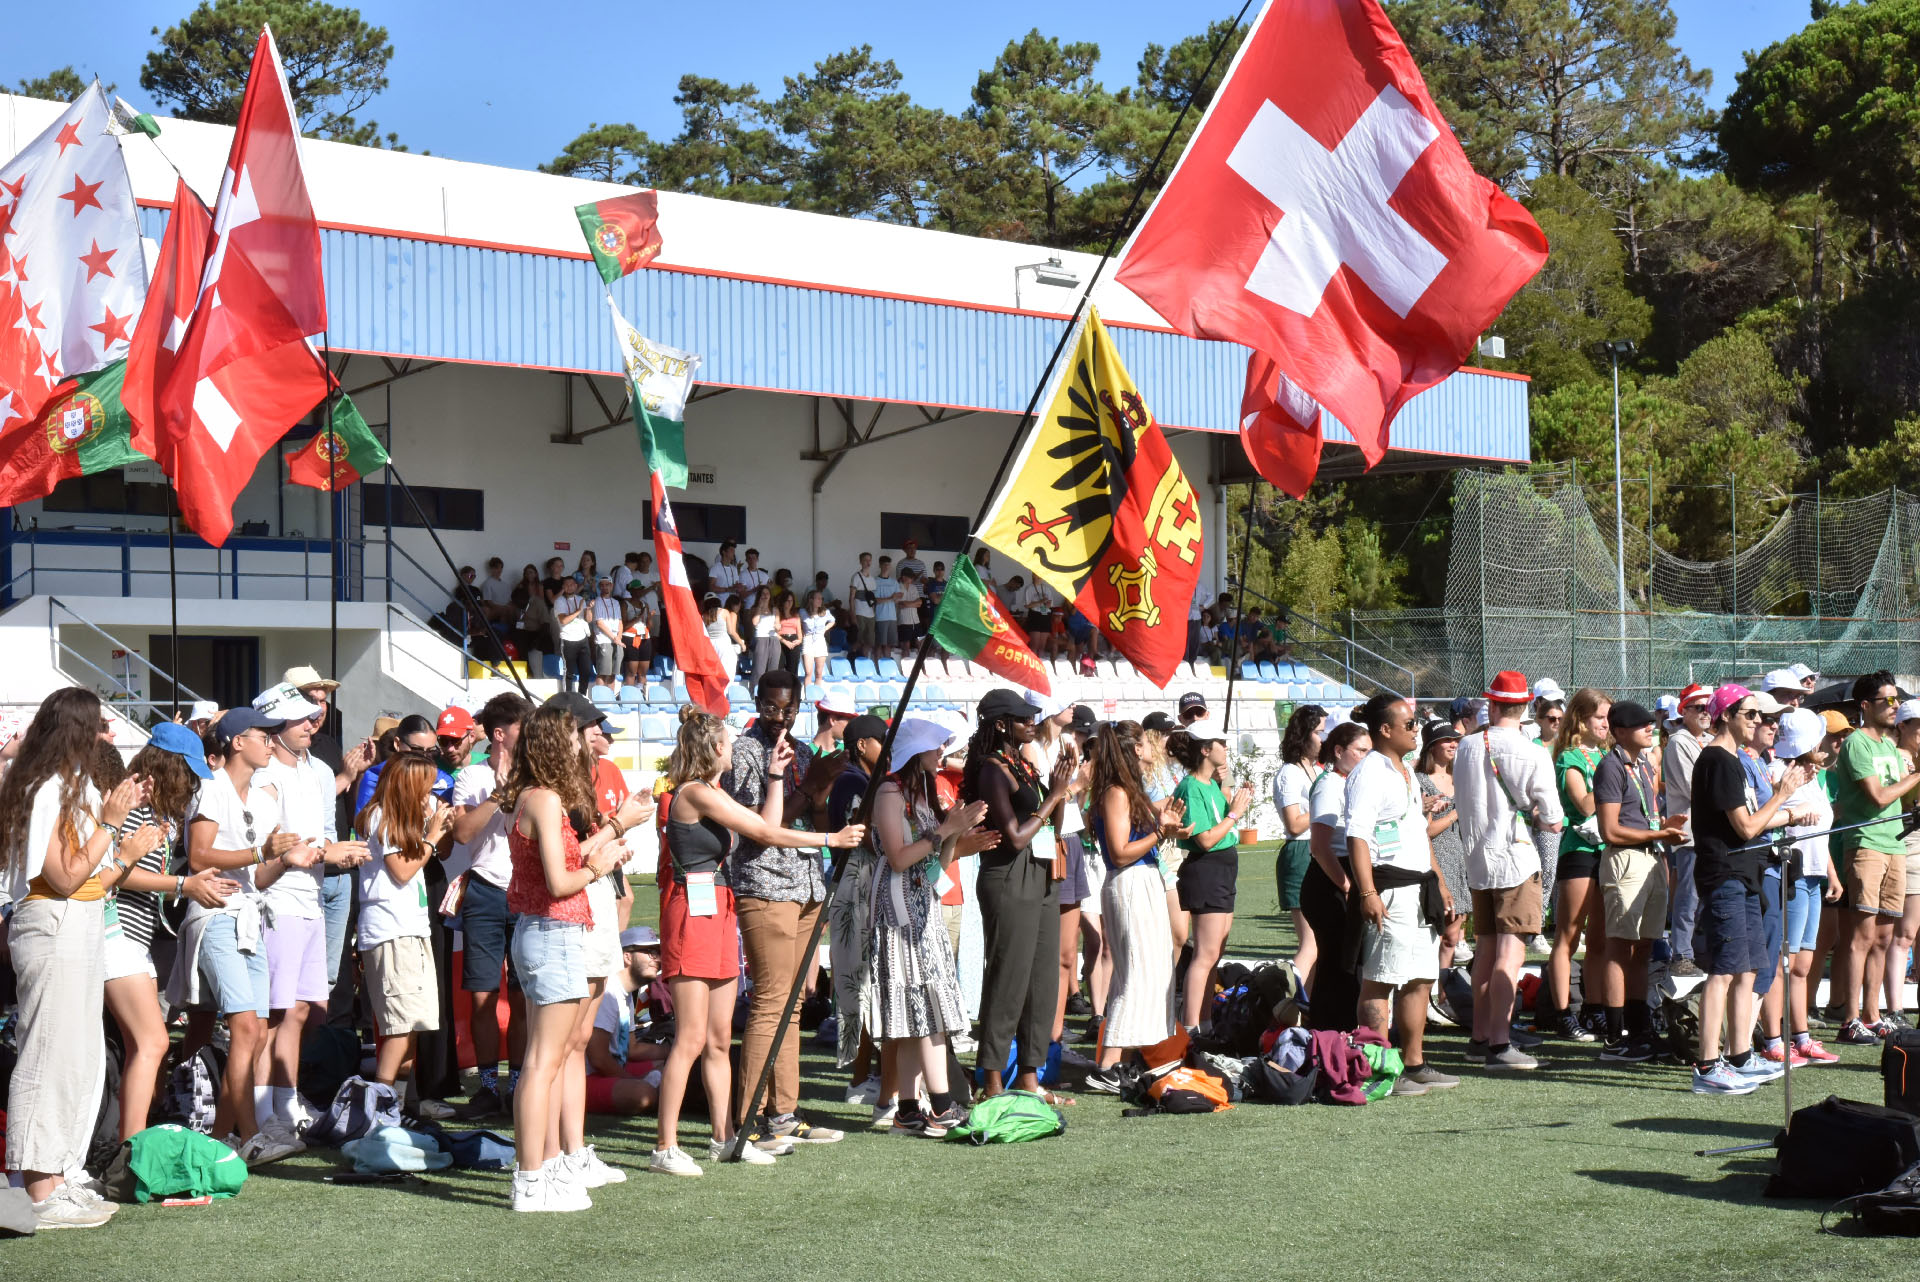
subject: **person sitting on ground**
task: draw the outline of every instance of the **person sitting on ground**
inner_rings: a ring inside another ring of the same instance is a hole
[[[660,938],[650,926],[633,926],[620,933],[623,966],[613,973],[597,1008],[587,1049],[586,1110],[593,1114],[636,1115],[652,1111],[657,1101],[660,1069],[669,1052],[668,1044],[636,1039],[637,1005],[645,1000],[660,970]]]

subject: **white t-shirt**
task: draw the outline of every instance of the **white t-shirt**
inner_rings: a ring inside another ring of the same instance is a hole
[[[513,585],[502,578],[489,576],[480,583],[479,595],[485,603],[497,606],[507,606],[511,604]]]
[[[1086,829],[1079,804],[1073,800],[1067,800],[1056,813],[1056,833],[1062,837],[1078,834]],[[1035,740],[1034,745],[1043,759],[1043,764],[1039,771],[1042,780],[1047,780],[1058,761],[1068,732],[1062,731],[1060,736],[1049,745]]]
[[[624,611],[620,599],[613,596],[596,596],[589,605],[589,618],[593,621],[592,636],[595,641],[618,639],[624,622]],[[612,623],[611,634],[601,625],[603,621]]]
[[[429,937],[430,923],[426,881],[421,869],[404,885],[394,879],[385,862],[386,850],[379,837],[381,812],[376,806],[367,814],[369,861],[358,867],[359,914],[357,930],[359,948],[364,950],[400,937]]]
[[[511,877],[511,864],[507,832],[508,815],[497,810],[471,843],[455,843],[445,865],[449,880],[469,871],[475,876],[502,890],[508,887]],[[494,769],[485,762],[464,767],[456,774],[451,800],[455,806],[471,808],[489,801],[498,784]]]
[[[1416,872],[1431,870],[1432,861],[1418,786],[1410,770],[1405,776],[1383,753],[1370,752],[1346,783],[1344,821],[1350,836],[1366,841],[1373,867],[1385,865]]]
[[[590,631],[586,616],[582,615],[562,624],[559,629],[560,640],[564,642],[588,640]],[[585,601],[578,595],[563,595],[557,596],[553,603],[553,611],[556,618],[584,609]]]
[[[740,581],[740,567],[716,561],[710,568],[709,577],[710,581],[709,586],[710,590],[723,594],[728,590],[736,587]]]
[[[277,797],[262,788],[258,773],[250,784],[247,797],[242,801],[226,769],[215,769],[211,778],[202,784],[193,821],[210,820],[217,825],[210,848],[225,851],[243,851],[264,846],[268,836],[282,821]],[[240,884],[244,895],[254,894],[254,864],[224,871],[221,875]],[[186,920],[219,914],[226,910],[208,908],[190,901]],[[239,896],[229,897],[230,908]]]
[[[1285,810],[1290,806],[1298,806],[1310,810],[1310,795],[1315,777],[1303,763],[1283,763],[1273,782],[1273,796],[1276,813],[1285,825]],[[1299,833],[1289,833],[1289,840],[1302,838],[1306,835],[1304,830]]]
[[[771,577],[769,572],[764,568],[757,567],[753,568],[742,568],[738,575],[738,586],[746,593],[750,593],[767,584]]]
[[[874,618],[874,606],[864,599],[863,594],[876,592],[874,579],[869,573],[857,570],[850,581],[849,596],[853,617]]]
[[[1345,858],[1348,854],[1343,812],[1344,808],[1346,779],[1331,769],[1326,769],[1315,782],[1309,793],[1309,824],[1323,824],[1332,830],[1330,849],[1335,858]]]
[[[61,801],[64,785],[58,773],[39,784],[34,795],[22,863],[8,887],[11,900],[17,904],[31,894],[29,882],[42,874],[49,847],[55,837],[61,814]],[[90,838],[97,824],[94,817],[102,808],[102,798],[89,781],[85,786],[81,806],[75,820],[76,837],[83,843]]]
[[[606,991],[595,1013],[593,1028],[608,1031],[610,1038],[609,1053],[616,1062],[625,1065],[630,1050],[632,1034],[635,1026],[635,995],[626,992],[618,978],[609,979]]]
[[[336,838],[335,776],[332,770],[309,753],[303,760],[289,766],[276,757],[255,776],[253,788],[271,787],[278,796],[282,831],[302,835],[317,851]],[[320,901],[321,886],[325,873],[325,863],[317,861],[309,868],[287,867],[265,892],[266,901],[275,913],[303,919],[317,919],[324,916]]]
[[[1825,830],[1833,826],[1834,816],[1832,803],[1816,776],[1790,796],[1779,813],[1800,812],[1810,813],[1810,822],[1803,825],[1787,825],[1786,832],[1789,838],[1797,838],[1793,844],[1802,857],[1802,875],[1808,877],[1824,877],[1832,875],[1829,857],[1829,839]],[[1775,762],[1774,783],[1784,773],[1785,763]],[[1819,833],[1815,837],[1804,834]]]
[[[778,635],[779,616],[770,610],[756,617],[753,622],[753,632],[756,639],[776,639]]]
[[[1489,726],[1463,738],[1457,751],[1454,771],[1457,824],[1466,857],[1468,884],[1471,889],[1502,889],[1520,885],[1541,870],[1540,849],[1533,829],[1524,822],[1514,804],[1516,797],[1531,812],[1542,831],[1564,821],[1557,782],[1547,747],[1513,726]],[[1499,773],[1497,779],[1488,760],[1489,744]]]

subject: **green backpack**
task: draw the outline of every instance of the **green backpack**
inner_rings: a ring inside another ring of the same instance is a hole
[[[1066,1128],[1066,1120],[1061,1111],[1035,1093],[1010,1090],[973,1104],[964,1123],[947,1131],[947,1138],[977,1145],[996,1143],[1013,1143],[1041,1139],[1062,1134]]]
[[[1369,1102],[1378,1101],[1390,1094],[1396,1081],[1405,1072],[1402,1053],[1396,1048],[1378,1046],[1370,1043],[1359,1045],[1372,1070],[1363,1090]]]

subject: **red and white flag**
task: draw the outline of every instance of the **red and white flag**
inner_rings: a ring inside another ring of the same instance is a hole
[[[99,369],[127,355],[130,330],[148,284],[133,195],[117,137],[109,130],[110,106],[96,81],[34,141],[0,169],[0,431],[35,419],[56,386],[73,376]]]
[[[675,663],[686,679],[690,700],[715,716],[725,717],[729,709],[727,686],[732,664],[723,662],[703,623],[698,603],[694,600],[684,562],[681,542],[660,471],[650,472],[655,556],[661,568],[660,591]]]
[[[1256,21],[1174,173],[1125,250],[1116,277],[1184,334],[1241,343],[1259,353],[1349,430],[1371,466],[1384,455],[1390,422],[1407,400],[1459,368],[1477,337],[1546,260],[1546,240],[1526,210],[1474,171],[1434,103],[1407,49],[1376,0],[1271,0]]]
[[[144,304],[132,336],[121,399],[131,421],[130,439],[134,448],[156,460],[168,477],[176,474],[174,439],[161,433],[156,406],[157,393],[171,372],[194,307],[212,233],[212,218],[202,199],[180,178]]]
[[[209,543],[220,546],[232,529],[232,503],[251,478],[261,457],[325,395],[331,378],[307,339],[327,325],[318,230],[301,168],[296,118],[270,30],[262,29],[217,201],[192,309],[167,360],[165,340],[152,353],[152,369],[156,456],[168,462],[186,522]],[[169,312],[164,333],[169,338],[178,320],[174,289],[155,303]],[[184,245],[169,270],[179,272],[192,263]]]
[[[1240,432],[1244,450],[1260,475],[1295,498],[1304,498],[1318,470],[1322,451],[1322,415],[1321,406],[1282,373],[1275,362],[1261,352],[1250,355],[1241,411]]]

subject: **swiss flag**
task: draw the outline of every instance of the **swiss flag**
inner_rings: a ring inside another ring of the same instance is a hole
[[[661,572],[660,595],[676,664],[686,679],[690,701],[716,716],[726,717],[729,707],[727,688],[732,663],[724,662],[704,627],[699,608],[691,593],[676,524],[660,471],[650,473],[655,553]]]
[[[1319,405],[1288,378],[1271,358],[1257,351],[1250,356],[1241,412],[1241,437],[1246,453],[1260,475],[1295,498],[1304,498],[1318,470],[1322,451],[1322,414]]]
[[[1411,397],[1457,370],[1477,337],[1546,260],[1546,239],[1524,208],[1474,172],[1428,92],[1412,58],[1376,0],[1269,0],[1174,172],[1126,250],[1116,277],[1183,334],[1248,345],[1351,431],[1371,467],[1383,457],[1393,416]],[[1267,382],[1261,369],[1249,368],[1249,389]]]
[[[177,278],[155,306],[166,313],[164,327],[157,311],[150,325],[161,341],[141,354],[152,361],[142,379],[150,379],[155,456],[169,467],[187,523],[208,542],[220,546],[232,529],[232,504],[265,453],[326,394],[331,378],[306,338],[326,326],[319,235],[299,162],[297,122],[270,30],[263,27],[204,251],[192,309],[180,327],[179,292],[193,264],[184,236],[170,268]],[[179,325],[177,346],[169,341]]]
[[[168,224],[142,309],[132,337],[121,400],[131,420],[131,445],[157,461],[168,476],[176,475],[174,439],[161,440],[155,396],[173,369],[197,295],[212,231],[212,217],[199,196],[181,178],[177,184]]]

